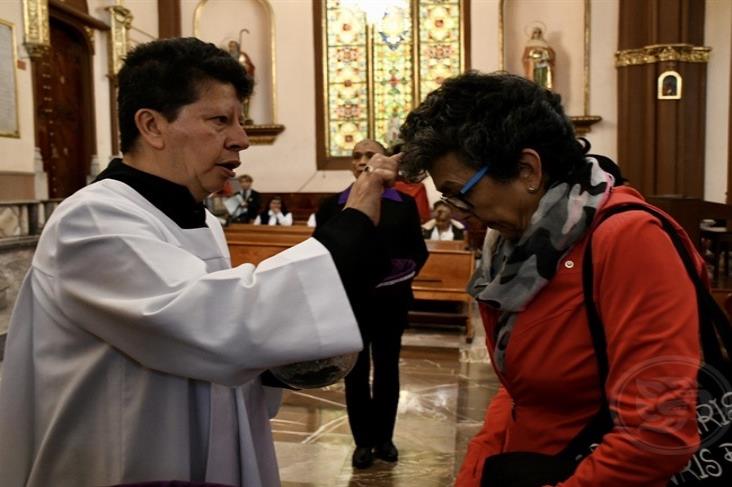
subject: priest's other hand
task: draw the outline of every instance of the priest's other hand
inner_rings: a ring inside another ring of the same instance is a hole
[[[366,214],[376,226],[380,220],[381,202],[381,196],[384,189],[393,185],[396,179],[401,153],[389,157],[381,154],[375,154],[369,161],[366,169],[362,171],[353,185],[345,207],[358,210]]]

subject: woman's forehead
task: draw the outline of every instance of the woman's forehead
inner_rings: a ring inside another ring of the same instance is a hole
[[[474,171],[471,167],[467,165],[453,152],[442,155],[434,160],[431,165],[429,172],[433,179],[438,191],[445,192],[451,190],[454,186],[461,187],[470,177]]]

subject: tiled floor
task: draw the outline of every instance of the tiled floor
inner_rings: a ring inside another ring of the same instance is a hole
[[[399,462],[394,464],[378,461],[369,469],[355,471],[349,463],[354,446],[347,420],[342,382],[324,389],[286,393],[283,406],[272,423],[279,462],[283,487],[328,486],[450,486],[464,454],[466,443],[480,426],[487,402],[497,388],[496,380],[485,358],[483,340],[479,336],[471,346],[464,345],[462,337],[454,333],[415,332],[406,337],[400,363],[401,389],[398,415],[394,441],[400,452]]]

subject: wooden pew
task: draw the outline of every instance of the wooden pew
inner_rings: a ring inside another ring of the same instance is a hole
[[[474,256],[472,251],[465,250],[465,241],[426,241],[430,254],[428,259],[412,285],[416,300],[456,303],[459,307],[459,312],[450,314],[453,319],[465,324],[467,340],[472,341],[473,331],[469,316],[469,304],[472,299],[464,290],[474,268]],[[226,227],[225,232],[233,266],[245,263],[256,264],[309,238],[312,232],[311,228],[299,226],[285,227],[238,224]],[[413,312],[409,314],[424,319],[434,317],[434,313],[425,313]]]
[[[258,225],[238,223],[228,225],[224,230],[227,236],[239,236],[272,237],[276,240],[284,236],[304,237],[303,240],[311,235],[314,229],[303,225],[281,226]]]
[[[308,227],[299,225],[286,227],[280,226],[241,224],[233,224],[225,228],[225,233],[232,261],[232,265],[236,266],[245,263],[259,264],[260,262],[305,240],[311,236],[313,229]]]
[[[414,280],[412,286],[416,300],[420,300],[458,303],[460,307],[456,317],[466,325],[466,340],[471,343],[474,333],[469,314],[470,304],[473,298],[465,292],[465,288],[474,270],[475,260],[473,252],[465,249],[465,241],[431,241],[426,241],[429,252],[428,260]],[[411,312],[412,317],[420,319],[429,319],[440,318],[434,313],[429,313]]]

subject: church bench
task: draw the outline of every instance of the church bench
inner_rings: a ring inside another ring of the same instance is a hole
[[[409,317],[417,321],[457,323],[465,325],[467,341],[472,341],[473,329],[469,317],[469,305],[472,299],[464,290],[474,268],[474,256],[472,251],[464,250],[465,241],[426,241],[429,252],[429,259],[411,284],[417,301],[455,304],[457,309],[446,312],[412,310]],[[310,237],[313,229],[306,227],[285,227],[238,224],[226,228],[226,236],[233,266],[245,263],[258,264],[262,261],[299,243]]]
[[[264,260],[288,249],[299,242],[278,241],[271,241],[233,240],[228,240],[228,246],[231,258],[232,265],[237,266],[246,263],[257,265]]]
[[[292,235],[308,237],[312,234],[314,229],[303,225],[281,226],[259,225],[239,223],[234,223],[227,226],[224,230],[227,235],[267,235],[269,236]]]
[[[311,236],[313,229],[305,226],[292,226],[286,227],[278,226],[243,224],[232,224],[225,228],[225,234],[231,257],[232,262],[234,266],[246,263],[258,264],[262,261],[303,241]]]
[[[446,314],[426,311],[410,312],[412,316],[420,321],[453,321],[457,320],[464,323],[466,328],[466,338],[468,342],[472,341],[474,333],[469,312],[473,298],[464,290],[473,272],[475,264],[473,251],[464,250],[465,243],[461,241],[426,241],[429,252],[429,257],[419,274],[415,278],[412,285],[413,292],[416,300],[422,301],[450,302],[459,304],[458,312]]]

